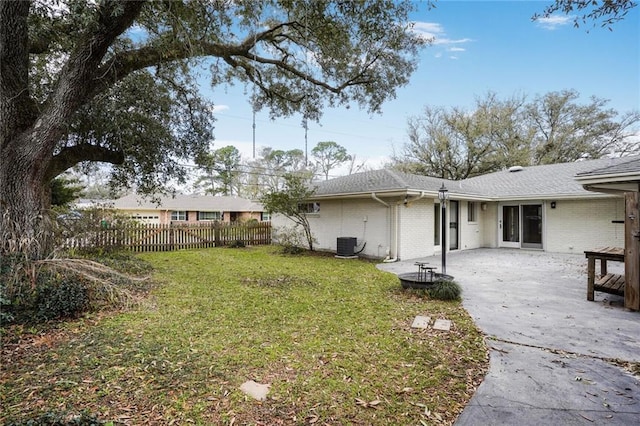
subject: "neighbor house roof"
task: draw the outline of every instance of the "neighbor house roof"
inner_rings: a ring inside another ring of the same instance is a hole
[[[126,210],[168,210],[191,211],[238,211],[251,212],[264,211],[263,205],[244,198],[228,196],[211,196],[181,195],[160,197],[159,202],[134,194],[131,194],[113,201],[113,207],[117,209]]]
[[[363,196],[373,193],[380,195],[389,194],[414,194],[422,192],[435,197],[443,182],[452,197],[485,200],[501,200],[586,197],[595,197],[594,193],[586,190],[575,178],[577,174],[599,169],[603,170],[622,165],[630,160],[630,158],[605,159],[591,160],[538,166],[514,167],[509,169],[459,181],[450,180],[410,174],[392,170],[378,170],[354,174],[316,183],[315,198],[326,198],[352,196]],[[640,157],[634,157],[638,162],[640,166]]]

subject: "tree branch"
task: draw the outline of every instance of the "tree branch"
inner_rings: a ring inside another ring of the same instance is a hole
[[[259,42],[266,42],[271,41],[277,44],[279,38],[291,40],[282,30],[286,27],[296,27],[300,24],[293,22],[287,22],[248,37],[237,44],[226,44],[212,43],[201,40],[193,41],[189,44],[180,44],[176,41],[160,40],[154,44],[131,50],[117,53],[98,70],[93,88],[93,94],[99,93],[133,72],[152,66],[184,59],[210,56],[221,58],[233,68],[241,68],[252,83],[257,84],[264,92],[269,93],[268,88],[263,84],[251,62],[270,65],[333,93],[337,95],[349,86],[366,83],[370,80],[363,80],[364,72],[360,72],[354,77],[337,86],[332,85],[314,78],[312,74],[304,72],[289,64],[286,60],[263,57],[251,52]],[[372,65],[368,64],[365,70]]]
[[[118,165],[124,162],[125,157],[123,152],[111,150],[103,147],[87,144],[82,144],[63,148],[58,154],[54,155],[48,168],[46,177],[49,181],[80,162],[89,161],[104,162]]]

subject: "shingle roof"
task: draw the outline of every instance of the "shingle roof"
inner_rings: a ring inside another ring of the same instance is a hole
[[[442,184],[448,185],[452,185],[453,181],[437,178],[410,174],[388,169],[383,169],[354,174],[320,182],[314,183],[316,190],[315,194],[320,196],[329,195],[340,195],[392,191],[418,190],[419,191],[432,191],[437,192]]]
[[[619,159],[624,161],[605,167],[595,169],[588,171],[577,173],[577,177],[594,177],[604,175],[612,175],[636,173],[640,173],[640,156],[635,156],[633,157],[628,157]]]
[[[250,212],[263,211],[264,207],[260,204],[244,198],[228,196],[209,196],[177,195],[174,197],[161,197],[158,203],[135,194],[131,194],[114,201],[113,206],[117,209],[144,210],[176,210],[199,211],[246,211]]]
[[[534,198],[556,197],[593,196],[594,193],[586,190],[575,179],[576,175],[596,171],[608,171],[636,167],[640,168],[640,157],[589,160],[569,163],[522,167],[520,171],[511,171],[505,170],[459,181],[454,181],[424,176],[409,174],[391,170],[375,170],[341,177],[327,181],[316,183],[316,195],[325,197],[361,194],[389,191],[422,191],[437,192],[443,182],[452,194],[500,199],[521,198],[529,197]]]
[[[574,179],[578,173],[586,172],[596,169],[610,168],[628,160],[628,158],[604,158],[604,159],[580,161],[576,162],[525,167],[520,171],[512,172],[505,170],[468,179],[462,182],[463,188],[480,189],[488,196],[498,198],[541,197],[580,196],[594,195],[586,190]]]

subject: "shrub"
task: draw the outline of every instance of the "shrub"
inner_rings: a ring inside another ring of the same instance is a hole
[[[435,283],[432,287],[427,290],[429,297],[439,300],[460,300],[461,295],[462,291],[460,285],[453,281],[440,281]]]
[[[0,325],[11,322],[14,318],[14,316],[11,312],[11,302],[6,293],[6,284],[2,278],[0,273]]]
[[[239,239],[230,243],[228,247],[233,248],[242,248],[246,247],[246,245],[243,240],[239,240]]]
[[[34,309],[36,318],[44,321],[61,318],[70,317],[76,317],[88,310],[90,306],[89,291],[87,283],[80,275],[72,274],[55,276],[47,272],[39,275]]]
[[[27,261],[16,259],[10,264],[2,263],[0,278],[0,303],[2,310],[0,319],[3,323],[14,321],[21,322],[44,321],[68,317],[77,317],[86,312],[109,308],[129,307],[135,299],[135,293],[146,290],[149,286],[143,278],[135,278],[125,273],[120,273],[116,269],[126,269],[138,272],[151,270],[149,264],[141,261],[130,254],[117,255],[112,252],[110,255],[104,254],[101,260],[105,263],[113,263],[112,267],[88,259],[70,258]]]
[[[274,238],[277,244],[281,247],[284,254],[299,254],[305,251],[305,246],[307,245],[305,233],[298,225],[294,227],[281,227],[276,230]]]
[[[84,412],[78,415],[74,415],[60,412],[46,412],[35,418],[16,422],[9,421],[6,426],[96,426],[105,425],[105,423],[101,421],[94,415]]]

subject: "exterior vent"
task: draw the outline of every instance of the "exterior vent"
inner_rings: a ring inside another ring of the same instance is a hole
[[[509,167],[508,171],[511,172],[518,172],[523,170],[524,168],[521,166],[511,166],[513,167]]]
[[[337,251],[335,255],[345,257],[350,257],[355,255],[355,248],[357,239],[354,237],[337,237]]]

